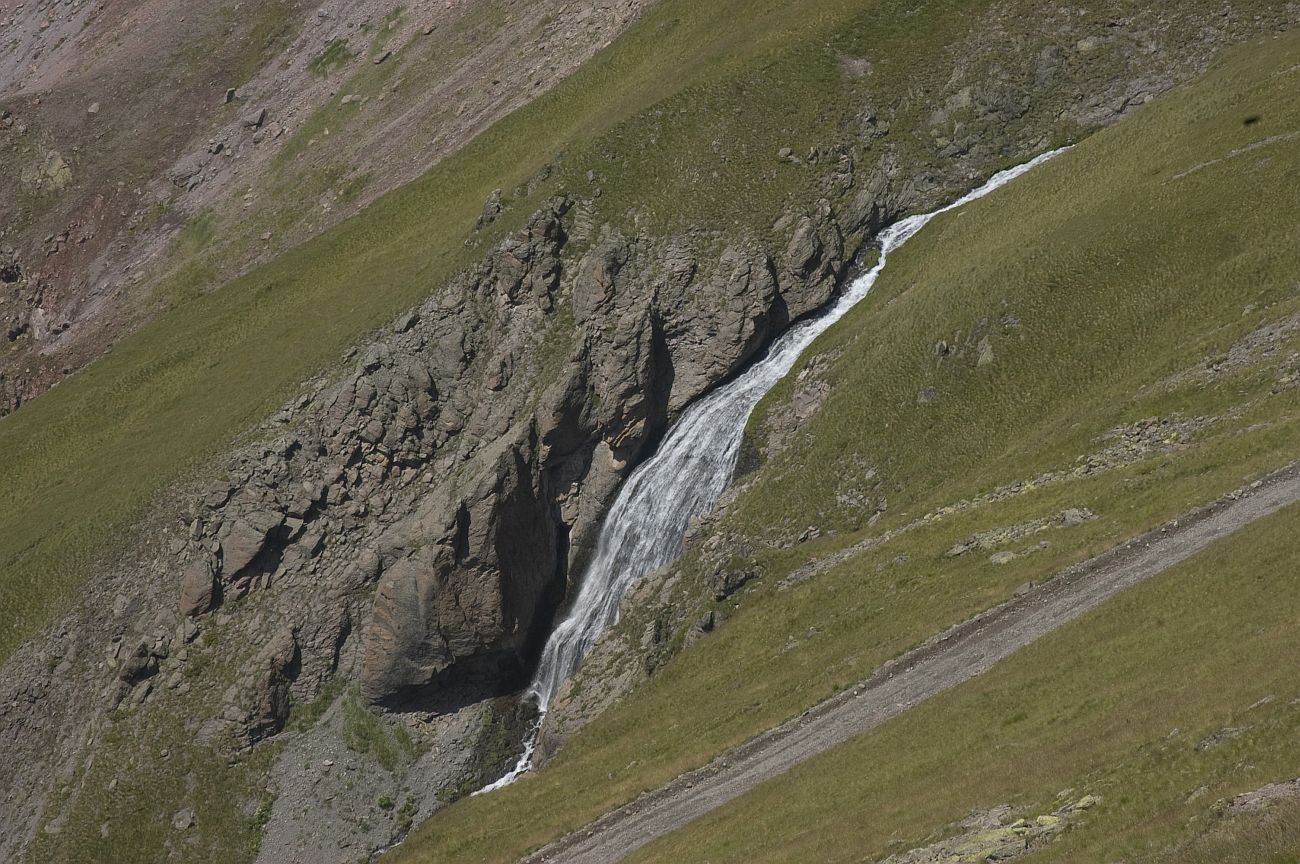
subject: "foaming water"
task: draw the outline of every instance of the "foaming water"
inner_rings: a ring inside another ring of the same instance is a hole
[[[540,723],[560,686],[575,672],[601,633],[617,621],[620,600],[633,582],[679,556],[690,520],[711,510],[732,477],[749,414],[765,394],[788,373],[811,342],[865,297],[887,265],[887,257],[937,216],[981,198],[1063,151],[1064,147],[997,174],[957,201],[934,212],[908,217],[883,230],[878,237],[881,255],[870,270],[853,281],[828,309],[793,326],[773,343],[765,356],[739,376],[688,408],[670,431],[656,453],[635,470],[623,486],[602,527],[594,555],[579,584],[578,596],[567,614],[548,639],[528,694],[538,704],[539,716],[526,741],[523,756],[509,773],[476,794],[507,786],[531,768]]]

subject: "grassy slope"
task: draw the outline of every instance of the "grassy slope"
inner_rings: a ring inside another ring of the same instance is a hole
[[[940,223],[898,257],[873,302],[816,348],[844,352],[828,374],[834,394],[795,448],[766,467],[733,516],[740,522],[809,519],[851,528],[852,515],[829,509],[839,453],[873,454],[905,505],[937,501],[1060,464],[1108,424],[1156,413],[1242,415],[1211,426],[1194,450],[1156,468],[1124,495],[1082,497],[1104,517],[1116,510],[1137,519],[1238,478],[1265,452],[1276,462],[1295,457],[1297,394],[1277,384],[1295,372],[1295,339],[1275,347],[1277,361],[1217,381],[1130,395],[1204,358],[1221,358],[1233,341],[1260,324],[1296,312],[1300,152],[1300,111],[1291,97],[1300,74],[1300,39],[1294,37],[1237,55],[1205,81],[1156,105],[982,208]],[[984,677],[792,773],[642,853],[637,860],[870,860],[924,843],[931,832],[977,807],[1009,801],[1028,812],[1070,785],[1106,797],[1086,826],[1034,860],[1208,860],[1231,847],[1233,860],[1289,860],[1300,846],[1300,819],[1292,807],[1271,820],[1222,823],[1208,817],[1211,801],[1300,773],[1295,741],[1297,673],[1272,659],[1295,651],[1294,533],[1300,513],[1293,507],[1070,626]],[[937,370],[929,345],[1004,309],[1023,319],[1024,331],[999,344],[993,369]],[[1248,726],[1248,734],[1218,749],[1195,751],[1199,738],[1225,726]],[[1182,474],[1203,449],[1217,466],[1199,479]],[[938,410],[916,405],[915,393],[929,385],[939,390]],[[900,355],[884,369],[874,366],[872,344]],[[860,422],[866,407],[889,424]]]
[[[815,523],[837,532],[807,545],[758,553],[766,584],[745,595],[721,631],[683,655],[572,741],[545,770],[502,792],[458,804],[438,816],[404,848],[404,860],[507,861],[817,701],[910,645],[1010,594],[1016,586],[1107,547],[1294,457],[1300,414],[1276,362],[1170,388],[1141,388],[1217,354],[1259,325],[1300,311],[1296,280],[1297,140],[1279,141],[1176,180],[1178,172],[1300,126],[1294,101],[1296,40],[1245,52],[1195,87],[1172,95],[996,195],[932,225],[898,255],[874,294],[811,349],[834,357],[825,373],[832,394],[787,450],[752,477],[722,528],[753,534]],[[1070,469],[1111,427],[1152,415],[1222,416],[1183,446],[1114,470],[1040,486],[1001,502],[948,516],[873,550],[787,593],[773,590],[777,578],[808,558],[1045,469]],[[1009,548],[1030,553],[1000,568],[978,553],[947,560],[943,551],[970,534],[1076,506],[1091,507],[1100,517],[1083,527],[1041,535]],[[867,466],[879,466],[891,503],[885,520],[870,530],[857,521],[870,513],[829,509],[846,478],[862,477]],[[1020,329],[991,331],[995,363],[978,368],[973,349],[938,366],[934,341],[1008,314],[1021,319]],[[917,392],[934,385],[938,400],[918,409]],[[1272,357],[1280,361],[1300,347],[1292,336]],[[788,381],[767,404],[790,398]]]
[[[573,141],[552,178],[531,200],[513,201],[503,231],[553,189],[586,191],[589,166],[602,176],[597,219],[618,219],[635,206],[638,230],[741,221],[761,231],[791,192],[803,200],[817,173],[778,162],[776,151],[834,141],[861,108],[863,86],[887,102],[889,93],[942,87],[949,50],[986,6],[984,2],[933,2],[917,15],[903,2],[687,3],[663,0],[651,16],[551,96],[486,134],[469,151],[345,226],[209,297],[203,255],[221,255],[236,230],[251,238],[281,218],[272,207],[235,226],[216,212],[192,223],[181,245],[193,268],[153,298],[174,308],[151,328],[119,346],[116,354],[0,426],[0,580],[0,657],[76,592],[93,558],[113,543],[165,482],[254,422],[302,377],[338,355],[339,347],[421,296],[484,248],[464,249],[460,243],[489,189],[521,182]],[[191,741],[169,717],[152,724],[132,721],[99,740],[95,762],[59,794],[72,794],[61,833],[41,835],[32,860],[152,860],[164,854],[169,813],[182,804],[193,807],[201,827],[194,837],[205,861],[245,861],[262,825],[243,805],[262,794],[267,752],[231,772],[211,749]],[[346,88],[362,92],[380,86],[406,56],[402,49],[384,66],[367,65]],[[843,58],[872,55],[874,73],[865,81],[840,77]],[[288,199],[316,194],[293,170],[277,179]],[[566,356],[565,309],[560,311],[549,353]],[[107,779],[119,765],[135,765],[129,777],[112,790]],[[199,717],[216,710],[195,702],[185,713]],[[915,146],[912,134],[904,133],[896,146]],[[227,672],[241,667],[241,654],[234,653]],[[159,758],[159,741],[168,742],[169,758]],[[910,109],[924,116],[924,101]]]
[[[1052,812],[1062,789],[1101,796],[1102,803],[1056,845],[1029,860],[1070,862],[1147,861],[1172,842],[1220,827],[1209,815],[1213,801],[1300,774],[1300,752],[1293,737],[1300,718],[1300,674],[1293,664],[1275,662],[1300,650],[1294,615],[1300,604],[1300,582],[1294,578],[1294,534],[1300,527],[1300,508],[1290,507],[1126,594],[1012,657],[988,674],[918,707],[901,718],[813,760],[637,854],[632,861],[872,861],[934,841],[930,833],[962,818],[972,809],[1010,802],[1019,814]],[[1256,850],[1234,845],[1233,862],[1293,860],[1300,847],[1300,819]],[[1225,727],[1248,727],[1245,734],[1213,749],[1196,750],[1199,740]]]

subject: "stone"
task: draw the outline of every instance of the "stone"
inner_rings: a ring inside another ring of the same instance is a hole
[[[522,442],[501,455],[448,524],[440,510],[430,514],[429,542],[417,551],[385,567],[376,589],[373,614],[364,635],[363,695],[378,703],[396,697],[404,690],[429,684],[461,660],[521,651],[536,616],[550,613],[545,598],[558,587],[553,580],[560,574],[556,519],[526,443]]]
[[[90,115],[97,115],[100,111],[100,104],[97,102],[93,102],[87,109],[87,113]]]
[[[283,515],[269,514],[252,514],[235,522],[228,535],[220,541],[222,557],[222,573],[226,579],[233,579],[252,563],[265,547],[271,531],[283,524]]]
[[[244,127],[250,129],[257,129],[261,128],[267,119],[268,113],[266,108],[260,108],[245,116],[241,122]]]
[[[1090,810],[1099,804],[1101,800],[1098,796],[1089,794],[1084,796],[1066,807],[1067,812],[1073,812]]]
[[[495,221],[503,211],[502,196],[502,189],[497,189],[490,193],[485,202],[481,213],[477,219],[474,227],[476,231],[480,230]]]
[[[1195,746],[1196,752],[1203,752],[1214,749],[1225,743],[1242,735],[1247,731],[1249,727],[1225,727],[1201,739]]]
[[[216,598],[216,579],[211,567],[206,560],[198,559],[187,566],[182,577],[180,604],[180,615],[187,617],[196,617],[209,611],[214,607]]]
[[[255,685],[253,706],[247,717],[250,736],[255,740],[277,733],[282,729],[288,718],[290,706],[290,688],[296,675],[300,657],[300,651],[294,630],[286,628],[276,634],[258,656],[254,662]]]
[[[791,272],[804,278],[814,272],[821,260],[824,247],[811,218],[804,216],[796,229],[787,247],[785,256],[787,266]]]
[[[992,364],[994,360],[994,352],[989,338],[986,336],[980,340],[978,346],[977,367],[983,367]]]
[[[419,321],[419,315],[415,312],[408,312],[398,318],[394,325],[393,329],[396,334],[401,334],[411,331]]]
[[[1006,551],[1002,551],[993,554],[989,559],[992,564],[1000,566],[1010,563],[1018,557],[1015,552]]]
[[[957,825],[963,832],[923,847],[896,853],[882,860],[878,864],[954,864],[958,862],[1005,862],[1029,855],[1052,843],[1064,833],[1068,822],[1077,813],[1068,806],[1054,814],[1045,814],[1030,818],[1011,819],[1011,807],[1003,805],[991,809],[974,811]]]
[[[1234,814],[1260,812],[1276,802],[1300,797],[1300,778],[1286,781],[1268,784],[1256,790],[1235,796],[1226,803],[1227,811]]]
[[[123,663],[118,672],[118,678],[128,685],[133,685],[155,674],[158,670],[158,660],[143,642],[137,644],[135,648]]]
[[[237,98],[237,92],[235,88],[229,88],[225,91],[224,104],[230,104]]]
[[[186,808],[176,812],[172,819],[172,827],[178,831],[185,831],[192,827],[195,822],[194,812],[190,808]]]
[[[720,601],[729,597],[745,585],[759,576],[759,571],[754,568],[747,568],[733,569],[720,567],[714,574],[710,580],[710,586],[715,600]]]
[[[1085,508],[1072,508],[1062,511],[1059,515],[1059,521],[1062,527],[1076,527],[1096,518],[1093,512]]]

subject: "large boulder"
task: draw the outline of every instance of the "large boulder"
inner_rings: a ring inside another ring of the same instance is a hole
[[[183,616],[192,617],[204,614],[212,609],[216,600],[216,581],[214,572],[206,560],[196,559],[185,568],[182,579],[180,603],[180,612]]]
[[[288,717],[291,702],[290,690],[299,662],[299,649],[294,632],[286,628],[275,634],[255,659],[255,679],[252,709],[249,716],[249,734],[255,739],[274,734],[282,729]]]
[[[227,579],[234,579],[253,562],[266,546],[272,531],[284,524],[284,515],[271,511],[262,511],[249,514],[235,521],[226,535],[221,540],[222,564],[222,572]]]

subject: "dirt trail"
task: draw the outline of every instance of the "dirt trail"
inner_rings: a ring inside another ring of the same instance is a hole
[[[944,633],[880,668],[870,679],[734,749],[703,768],[680,777],[537,852],[525,862],[565,862],[569,864],[609,864],[729,802],[763,782],[898,715],[925,700],[985,672],[1007,656],[1096,607],[1114,594],[1157,574],[1199,552],[1217,540],[1300,499],[1300,463],[1294,463],[1248,489],[1239,490],[1124,545],[1061,572],[1047,582]]]

